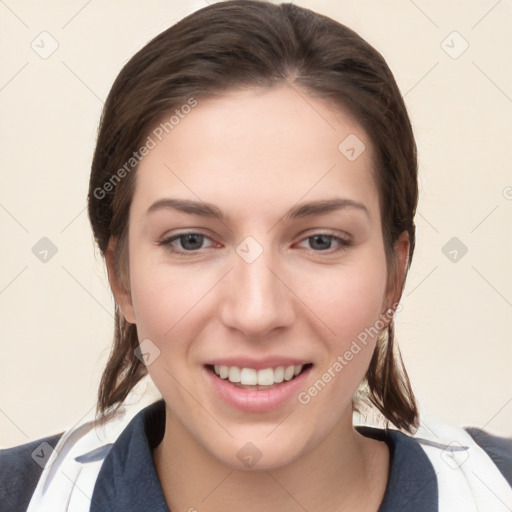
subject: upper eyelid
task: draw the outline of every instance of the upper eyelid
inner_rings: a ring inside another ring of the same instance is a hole
[[[312,234],[306,234],[309,230],[305,230],[305,232],[302,232],[297,235],[302,237],[302,239],[308,238],[312,236],[324,235],[342,238],[345,237],[351,240],[352,236],[348,233],[343,231],[326,228],[325,230],[319,229],[310,233]],[[176,239],[182,236],[190,235],[195,234],[201,235],[212,240],[215,240],[212,236],[205,232],[200,229],[195,229],[168,235],[168,236],[165,235],[161,237],[161,241]]]
[[[193,230],[195,231],[190,231],[180,232],[180,233],[168,235],[164,235],[159,241],[159,243],[163,243],[177,240],[178,239],[183,236],[192,235],[198,235],[203,236],[208,239],[215,242],[215,239],[211,236],[199,230]]]

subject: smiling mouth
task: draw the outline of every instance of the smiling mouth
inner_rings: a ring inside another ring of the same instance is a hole
[[[287,366],[279,366],[257,370],[252,368],[232,366],[216,365],[206,365],[206,368],[213,373],[220,379],[228,381],[235,386],[242,389],[255,390],[259,390],[272,389],[285,382],[291,381],[314,365],[311,363],[303,365]]]

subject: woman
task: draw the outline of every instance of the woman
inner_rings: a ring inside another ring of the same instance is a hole
[[[417,194],[416,147],[406,109],[392,75],[380,54],[351,30],[327,18],[293,5],[248,1],[224,1],[199,10],[156,37],[129,61],[117,78],[105,105],[90,178],[89,214],[95,237],[105,259],[117,309],[114,346],[100,385],[97,421],[85,421],[62,434],[3,452],[2,469],[3,502],[11,510],[164,510],[212,511],[247,510],[369,511],[508,510],[512,507],[511,474],[512,442],[475,429],[466,431],[433,420],[420,423],[418,407],[393,336],[393,321],[414,249]],[[353,412],[368,403],[388,421],[386,428],[352,425]],[[139,399],[147,372],[163,398],[144,407]],[[46,462],[44,471],[34,468],[38,458]]]

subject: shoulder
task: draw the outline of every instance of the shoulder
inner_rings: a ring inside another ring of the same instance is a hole
[[[359,425],[355,429],[361,434],[387,443],[390,453],[388,482],[383,500],[378,512],[385,512],[409,510],[414,510],[420,512],[432,512],[437,511],[437,484],[436,473],[427,455],[417,441],[410,435],[392,428],[379,428],[373,426]]]
[[[21,511],[26,510],[45,464],[61,436],[63,433],[43,438],[21,445],[5,449],[0,449],[0,502],[4,511]]]
[[[476,427],[464,427],[464,428],[477,444],[488,454],[510,485],[512,488],[512,438],[508,438],[496,436]]]

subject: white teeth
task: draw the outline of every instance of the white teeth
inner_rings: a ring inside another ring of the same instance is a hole
[[[284,379],[287,381],[292,379],[294,375],[295,367],[293,366],[288,366],[290,367],[286,367],[284,374]]]
[[[303,365],[293,365],[286,367],[281,366],[274,368],[268,368],[257,370],[250,368],[241,368],[234,366],[229,367],[224,365],[214,365],[214,371],[221,379],[228,380],[233,383],[240,383],[243,385],[256,385],[269,386],[277,383],[281,383],[285,380],[288,381],[299,374],[303,370]]]
[[[274,371],[270,368],[266,368],[268,369],[263,369],[258,371],[258,376],[257,374],[258,381],[258,385],[270,385],[274,384]]]
[[[256,385],[257,383],[257,371],[253,369],[249,368],[242,368],[241,371],[241,378],[240,383],[243,385]]]
[[[233,383],[237,383],[241,381],[241,372],[239,368],[237,367],[230,367],[229,371],[229,375],[228,377],[229,381]]]

